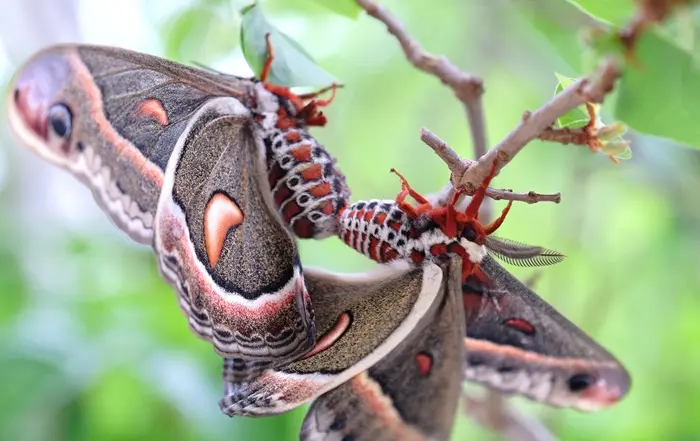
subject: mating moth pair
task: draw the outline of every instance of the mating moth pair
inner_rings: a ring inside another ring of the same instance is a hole
[[[41,157],[75,175],[87,185],[111,220],[135,241],[153,247],[162,277],[172,285],[192,330],[222,355],[225,392],[220,408],[228,415],[272,415],[314,401],[301,429],[301,439],[395,440],[400,439],[447,439],[451,431],[463,378],[553,405],[595,411],[617,402],[629,391],[630,377],[616,359],[501,267],[488,252],[528,264],[556,262],[541,248],[523,246],[491,236],[506,214],[487,227],[476,219],[488,179],[464,211],[457,210],[457,196],[444,207],[433,207],[404,181],[396,201],[351,202],[348,188],[334,158],[308,133],[308,126],[325,124],[320,101],[265,82],[270,63],[259,80],[220,74],[121,49],[82,45],[61,45],[37,53],[17,72],[8,102],[8,117],[19,139]],[[334,274],[318,269],[302,268],[295,239],[335,236],[377,262],[396,262],[368,274]],[[409,195],[419,203],[416,207],[405,202]]]

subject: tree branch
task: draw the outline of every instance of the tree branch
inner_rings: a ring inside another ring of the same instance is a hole
[[[422,128],[420,138],[425,144],[431,147],[436,154],[446,163],[453,174],[469,169],[477,164],[477,161],[462,159],[449,145],[428,129]],[[495,200],[510,200],[524,202],[531,204],[539,202],[551,202],[560,203],[561,199],[560,193],[550,194],[540,194],[533,191],[526,193],[515,193],[511,190],[507,189],[494,189],[489,187],[486,192],[487,196]],[[440,200],[445,199],[445,204],[451,195],[450,189],[446,188],[440,192]],[[483,219],[490,219],[486,212]]]
[[[438,57],[425,51],[416,40],[411,37],[404,28],[402,24],[385,9],[371,0],[356,0],[358,5],[365,10],[368,14],[386,25],[388,32],[395,36],[402,48],[406,58],[415,67],[438,78],[445,84],[452,89],[458,99],[464,106],[469,124],[475,150],[478,154],[486,151],[486,136],[482,102],[481,98],[484,92],[483,82],[481,78],[463,72],[443,56]]]
[[[455,188],[463,188],[471,192],[475,191],[488,174],[494,160],[498,160],[496,175],[531,141],[537,138],[554,124],[558,117],[588,102],[602,103],[607,94],[612,91],[615,82],[621,74],[621,68],[612,60],[606,60],[598,71],[580,79],[558,94],[554,96],[540,108],[532,112],[525,112],[519,124],[502,140],[495,147],[479,158],[477,162],[469,168],[463,166],[461,170],[453,164],[451,168],[452,173],[451,182]],[[447,152],[440,155],[443,160],[451,154]]]

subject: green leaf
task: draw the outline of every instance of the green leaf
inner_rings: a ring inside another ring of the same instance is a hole
[[[198,3],[178,14],[167,23],[163,29],[165,44],[165,57],[189,64],[195,62],[203,64],[207,64],[233,50],[238,43],[236,38],[237,25],[232,21],[233,15],[228,5],[218,5],[212,0],[205,2]]]
[[[525,19],[526,23],[537,31],[546,41],[558,56],[572,68],[576,74],[581,74],[584,67],[582,65],[581,42],[579,30],[594,23],[588,16],[571,5],[559,0],[539,0],[535,2],[512,2],[512,6],[518,10],[517,16]]]
[[[655,33],[644,33],[636,49],[640,66],[627,68],[618,86],[618,95],[614,113],[615,117],[639,132],[671,139],[684,144],[700,147],[700,99],[700,72],[691,55],[684,51],[675,44]]]
[[[580,106],[559,117],[555,123],[555,127],[580,127],[586,124],[589,118],[585,106]],[[577,79],[565,76],[555,72],[558,82],[555,91],[555,95],[561,92],[575,82]]]
[[[362,9],[360,7],[354,0],[314,0],[318,3],[339,14],[347,17],[353,19],[355,19],[359,16]]]
[[[632,152],[629,145],[629,142],[622,140],[618,141],[614,141],[606,143],[602,148],[601,151],[604,154],[618,160],[628,160],[632,158]]]
[[[666,138],[683,144],[700,147],[700,101],[695,98],[700,95],[700,64],[674,41],[649,28],[642,36],[635,50],[637,63],[625,67],[623,76],[617,83],[614,92],[605,100],[607,113],[640,133]],[[597,63],[603,55],[619,56],[620,52],[614,43],[612,30],[605,30],[606,25],[598,22],[600,29],[591,40],[593,48],[585,51],[571,47],[572,37],[580,28],[565,26],[561,23],[592,23],[584,6],[599,13],[592,5],[598,3],[578,1],[575,7],[572,2],[553,2],[542,0],[547,6],[538,18],[527,8],[520,5],[519,9],[547,39],[558,54],[564,58],[575,70],[575,75],[584,75],[590,72],[582,61],[581,54],[593,54]],[[549,9],[559,8],[556,16],[548,13]],[[562,122],[569,125],[575,123],[576,117]],[[615,3],[604,0],[605,6]],[[612,15],[603,18],[611,19]]]
[[[597,20],[610,23],[619,26],[621,26],[629,20],[635,12],[636,8],[634,0],[565,0],[569,3],[573,5]]]
[[[316,64],[312,57],[297,43],[267,21],[259,5],[254,4],[245,8],[241,11],[243,17],[241,25],[241,43],[244,56],[251,68],[259,79],[267,56],[266,35],[269,34],[274,53],[274,58],[267,82],[288,87],[306,86],[313,87],[324,87],[339,82]]]

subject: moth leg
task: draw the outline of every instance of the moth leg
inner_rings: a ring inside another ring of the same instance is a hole
[[[455,191],[445,210],[445,220],[444,224],[440,223],[434,216],[433,219],[440,224],[443,230],[448,237],[457,237],[457,226],[458,214],[455,209],[455,207],[463,191]]]
[[[499,217],[489,224],[483,228],[486,235],[489,235],[497,230],[501,225],[505,219],[512,205],[513,201],[511,200],[504,209]]]
[[[337,86],[338,85],[334,84],[316,92],[298,96],[302,101],[307,100],[312,100],[299,110],[299,117],[305,121],[307,125],[314,126],[324,126],[327,122],[324,114],[317,109],[320,107],[324,107],[328,105],[335,99]],[[314,100],[314,98],[330,89],[332,92],[331,96],[327,99],[323,100]]]
[[[420,194],[411,188],[406,179],[396,170],[392,168],[390,171],[398,176],[401,182],[402,190],[397,194],[396,201],[400,209],[411,217],[416,217],[420,214],[427,212],[432,209],[432,205]],[[418,206],[414,206],[407,202],[406,199],[409,195],[417,202],[421,205]]]
[[[267,83],[267,80],[270,74],[272,65],[274,58],[274,49],[270,39],[270,33],[265,34],[267,56],[260,76],[260,80],[264,85],[267,90],[277,95],[283,96],[291,101],[297,109],[302,109],[304,106],[302,100],[294,94],[287,87]]]
[[[457,253],[461,257],[462,265],[462,282],[466,281],[469,276],[475,273],[476,265],[469,258],[464,248],[460,247]]]
[[[299,98],[305,101],[314,99],[320,95],[330,90],[331,91],[331,95],[328,99],[324,100],[319,100],[315,101],[316,105],[320,107],[324,107],[330,104],[334,99],[336,95],[336,91],[339,85],[333,84],[324,88],[323,88],[318,91],[306,94],[299,95]]]
[[[325,116],[322,112],[318,111],[318,102],[312,101],[305,105],[299,110],[298,117],[305,121],[306,124],[310,126],[324,126],[327,121]]]
[[[415,201],[422,205],[430,205],[430,202],[423,196],[412,188],[404,176],[397,171],[397,170],[392,168],[390,171],[398,176],[401,181],[402,186],[402,190],[406,190],[406,195],[410,195]]]
[[[466,221],[474,219],[478,219],[478,215],[479,209],[484,200],[486,191],[495,173],[496,168],[498,160],[495,160],[492,165],[490,172],[484,180],[481,185],[474,194],[469,204],[464,213],[465,219],[462,221]]]
[[[267,53],[266,60],[264,64],[262,72],[260,76],[260,81],[264,83],[268,79],[272,63],[274,59],[274,50],[270,40],[270,33],[265,34],[266,44],[266,49]]]

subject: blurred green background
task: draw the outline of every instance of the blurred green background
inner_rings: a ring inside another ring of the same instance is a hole
[[[190,333],[172,292],[158,276],[150,249],[132,244],[98,210],[87,189],[68,174],[48,166],[12,141],[3,118],[0,132],[0,440],[153,440],[295,440],[305,409],[268,419],[226,418],[216,406],[221,394],[220,363],[211,346]],[[617,165],[585,148],[533,142],[496,178],[495,187],[562,193],[562,204],[516,204],[498,235],[559,250],[568,255],[564,263],[545,269],[536,287],[541,295],[615,354],[630,370],[634,381],[630,395],[615,408],[593,414],[548,408],[515,399],[516,404],[539,418],[562,440],[700,440],[700,193],[700,156],[695,152],[655,138],[630,134],[635,158]],[[388,170],[395,166],[423,194],[439,190],[449,178],[446,166],[417,138],[420,127],[428,127],[466,156],[473,156],[462,106],[440,82],[409,67],[395,40],[386,34],[383,26],[364,16],[354,22],[305,0],[269,0],[262,2],[269,19],[308,50],[320,64],[346,85],[326,112],[330,124],[312,132],[338,158],[356,199],[395,197],[400,183]],[[18,64],[40,47],[62,41],[78,41],[121,46],[186,62],[199,62],[229,73],[250,74],[238,48],[238,10],[248,2],[211,0],[93,2],[72,0],[4,1],[0,27],[0,79],[5,85]],[[522,0],[443,0],[436,2],[389,0],[383,2],[429,50],[447,55],[456,65],[486,78],[485,108],[490,144],[497,142],[518,122],[524,110],[536,108],[551,96],[556,84],[554,72],[577,76],[524,16]],[[301,243],[303,264],[341,271],[364,271],[372,264],[334,239]],[[496,440],[461,413],[453,440]],[[533,270],[509,268],[520,277],[532,276]]]

